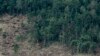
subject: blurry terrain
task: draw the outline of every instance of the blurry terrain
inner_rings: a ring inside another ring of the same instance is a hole
[[[42,47],[38,44],[34,45],[30,45],[29,41],[28,43],[28,38],[27,40],[22,42],[18,42],[15,40],[16,36],[20,35],[25,33],[26,30],[21,26],[23,22],[26,23],[27,23],[27,17],[20,15],[16,16],[4,15],[5,16],[1,16],[0,19],[0,56],[92,56],[96,56],[96,55],[90,54],[75,54],[73,55],[73,54],[70,48],[67,48],[66,45],[62,45],[57,43],[54,43],[48,47],[43,48],[45,47],[40,48]],[[97,56],[100,56],[98,52],[97,54]]]

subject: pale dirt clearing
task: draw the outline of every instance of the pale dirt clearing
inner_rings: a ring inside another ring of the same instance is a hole
[[[4,56],[2,55],[7,56],[14,56],[13,53],[14,55],[13,47],[14,41],[15,43],[14,37],[15,39],[16,33],[18,35],[22,33],[21,31],[22,29],[21,28],[21,24],[24,20],[25,18],[26,17],[21,15],[15,16],[11,16],[6,14],[6,15],[0,17],[0,56]],[[3,38],[3,34],[6,35],[6,38]]]

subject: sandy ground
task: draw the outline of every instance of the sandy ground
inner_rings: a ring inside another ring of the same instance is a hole
[[[0,30],[1,28],[0,35],[0,56],[1,56],[5,55],[3,56],[12,56],[13,52],[13,49],[12,44],[13,46],[15,39],[14,41],[14,37],[16,36],[17,33],[17,35],[22,33],[20,32],[22,31],[18,31],[21,29],[21,24],[24,20],[25,17],[24,17],[20,15],[15,17],[16,16],[5,15],[1,17],[0,18]],[[3,38],[3,34],[6,34],[7,35],[6,38]],[[17,32],[16,33],[16,31],[17,31]],[[2,54],[3,54],[3,55],[2,55]]]

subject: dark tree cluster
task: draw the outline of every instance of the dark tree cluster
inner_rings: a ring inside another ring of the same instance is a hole
[[[5,13],[12,14],[21,14],[26,15],[28,16],[29,30],[27,33],[29,36],[30,34],[30,41],[33,42],[43,43],[44,45],[48,45],[52,43],[57,42],[64,44],[68,45],[66,46],[71,46],[72,48],[77,50],[77,52],[92,52],[96,49],[94,48],[100,47],[100,9],[100,1],[98,0],[0,0],[0,11],[1,15]]]

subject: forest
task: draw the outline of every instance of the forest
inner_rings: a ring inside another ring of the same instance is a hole
[[[28,24],[22,24],[23,27],[28,30],[27,31],[26,34],[16,37],[17,41],[24,41],[28,38],[30,38],[29,42],[32,43],[39,43],[46,47],[52,44],[53,43],[57,42],[61,44],[64,44],[69,47],[73,49],[75,51],[73,52],[86,53],[95,53],[96,48],[100,48],[100,0],[0,0],[0,15],[8,14],[13,15],[15,16],[19,14],[26,15],[28,18]]]

